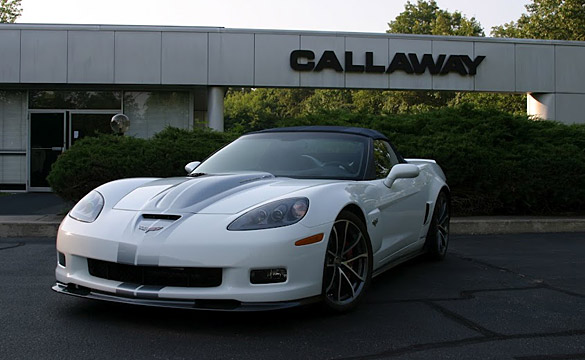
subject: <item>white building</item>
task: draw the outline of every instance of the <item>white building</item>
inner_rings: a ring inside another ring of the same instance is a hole
[[[25,191],[49,190],[45,178],[57,156],[77,140],[96,131],[110,132],[109,121],[114,114],[125,113],[132,121],[127,135],[148,138],[168,125],[189,129],[201,122],[217,130],[223,130],[223,99],[225,87],[286,87],[480,91],[489,92],[529,93],[527,108],[530,114],[567,123],[585,123],[585,42],[350,33],[184,27],[0,24],[0,164],[0,190]]]

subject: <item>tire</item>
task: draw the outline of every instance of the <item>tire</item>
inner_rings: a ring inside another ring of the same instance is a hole
[[[361,300],[371,281],[373,265],[373,260],[371,243],[365,226],[359,217],[348,211],[342,211],[334,223],[329,238],[324,261],[322,293],[323,302],[328,309],[338,313],[346,312],[355,308]]]
[[[449,197],[445,191],[441,191],[437,198],[426,238],[425,245],[427,256],[430,260],[437,261],[443,260],[447,252],[449,241],[450,204]]]

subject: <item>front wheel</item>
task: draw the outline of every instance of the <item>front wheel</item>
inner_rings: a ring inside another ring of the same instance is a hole
[[[331,231],[325,257],[323,275],[323,286],[322,295],[325,305],[330,309],[337,312],[346,312],[355,308],[363,296],[371,281],[373,262],[371,243],[364,224],[360,218],[350,212],[342,211],[335,222]]]
[[[438,261],[443,259],[446,254],[449,242],[450,205],[448,196],[446,192],[442,191],[438,195],[426,239],[425,246],[427,253],[429,259]]]

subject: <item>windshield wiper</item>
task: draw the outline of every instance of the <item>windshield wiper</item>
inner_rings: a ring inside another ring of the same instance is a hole
[[[192,177],[199,177],[204,175],[208,175],[205,173],[192,173],[187,176]]]

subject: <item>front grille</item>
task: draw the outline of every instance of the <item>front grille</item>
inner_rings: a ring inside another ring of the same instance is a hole
[[[222,281],[222,268],[173,267],[147,266],[140,266],[121,264],[92,259],[88,259],[88,269],[90,274],[95,277],[129,283],[144,285],[183,287],[216,287],[221,285]]]

